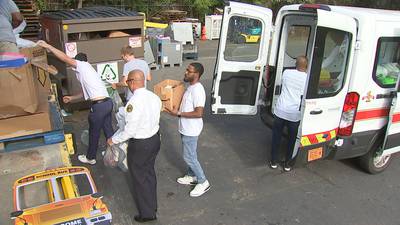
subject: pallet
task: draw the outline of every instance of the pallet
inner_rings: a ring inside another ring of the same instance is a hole
[[[22,149],[41,146],[46,145],[62,142],[65,140],[63,126],[64,122],[57,102],[50,102],[50,117],[52,124],[52,130],[48,132],[36,133],[28,135],[20,136],[11,138],[1,139],[0,142],[0,152],[7,152]]]
[[[160,66],[155,63],[151,63],[153,64],[149,64],[149,68],[152,70],[159,70]]]
[[[162,69],[163,68],[170,67],[181,67],[182,65],[182,63],[178,63],[172,64],[165,63],[161,64]]]
[[[183,57],[184,61],[186,59],[190,59],[197,60],[198,58],[198,53],[183,53]]]

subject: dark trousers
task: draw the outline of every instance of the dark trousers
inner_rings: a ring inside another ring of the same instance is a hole
[[[139,215],[144,218],[153,218],[156,216],[157,204],[157,183],[155,170],[154,168],[156,157],[160,149],[160,137],[158,133],[151,137],[146,139],[130,139],[129,141],[127,157],[128,165],[132,177],[133,185],[132,193],[139,212]]]
[[[276,163],[279,161],[279,153],[282,135],[283,130],[284,126],[286,126],[288,131],[288,144],[286,153],[285,162],[289,163],[292,157],[294,147],[296,140],[298,129],[298,128],[300,121],[296,122],[289,121],[275,116],[274,121],[273,127],[272,142],[271,158],[271,162]]]
[[[97,149],[100,136],[100,131],[103,130],[106,139],[111,138],[114,132],[112,125],[112,114],[113,104],[110,98],[109,100],[105,101],[105,102],[94,104],[91,107],[90,112],[88,117],[89,125],[89,143],[88,150],[86,155],[87,159],[91,160],[96,158]]]

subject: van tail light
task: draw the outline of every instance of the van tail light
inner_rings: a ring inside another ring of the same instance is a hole
[[[303,4],[299,6],[299,9],[305,11],[316,11],[318,9],[327,11],[331,11],[331,9],[328,5],[318,4]]]
[[[357,110],[359,99],[359,94],[355,92],[351,92],[346,95],[346,96],[341,117],[340,123],[338,131],[338,136],[350,136],[352,133],[353,128]]]

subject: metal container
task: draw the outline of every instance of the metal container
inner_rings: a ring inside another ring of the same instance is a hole
[[[109,7],[91,7],[72,10],[67,10],[47,12],[41,15],[40,20],[42,28],[42,38],[50,44],[63,51],[72,58],[78,53],[82,52],[87,54],[88,60],[100,74],[105,82],[110,77],[110,73],[118,78],[122,73],[124,63],[121,59],[120,49],[127,44],[134,48],[134,53],[136,58],[144,58],[144,41],[143,16],[135,12],[122,10]],[[61,76],[59,76],[58,83],[62,90],[62,95],[73,95],[81,92],[81,87],[72,68],[59,60],[54,55],[50,54],[48,56],[49,64],[56,66]]]

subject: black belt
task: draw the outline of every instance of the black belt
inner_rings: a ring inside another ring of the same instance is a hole
[[[91,101],[92,105],[102,103],[107,101],[111,99],[107,97],[102,99],[96,100]]]

